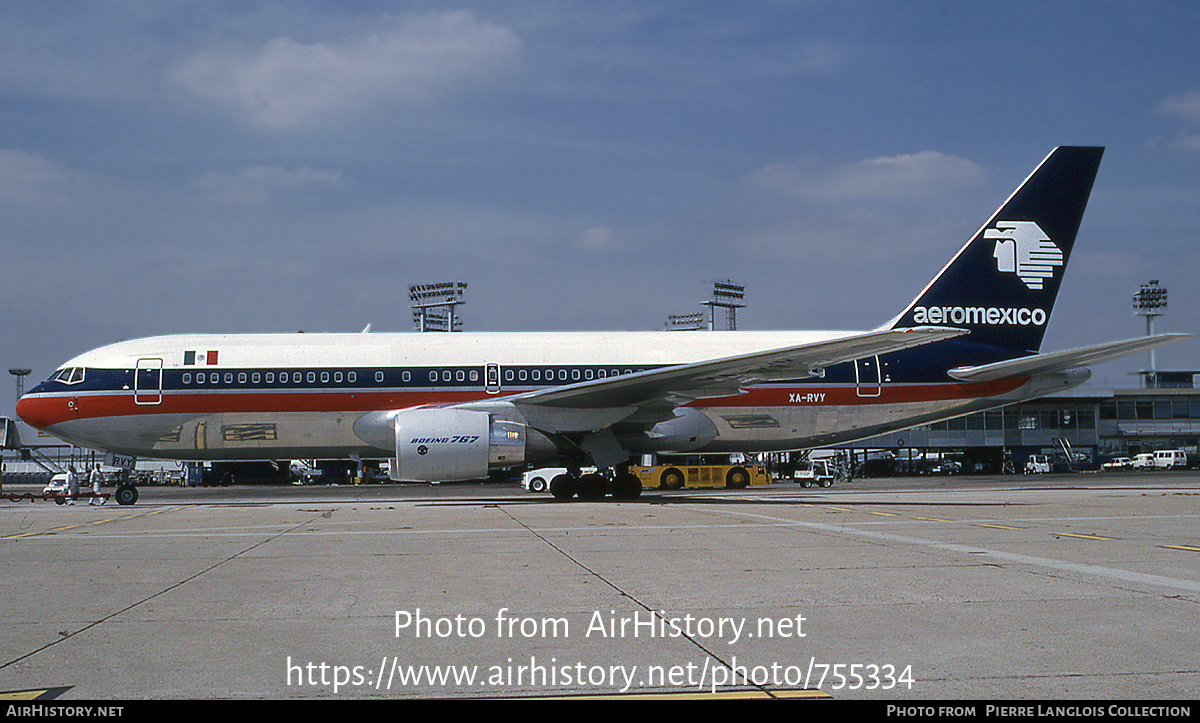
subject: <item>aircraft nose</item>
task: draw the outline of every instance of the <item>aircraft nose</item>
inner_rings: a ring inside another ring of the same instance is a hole
[[[21,397],[17,402],[15,410],[18,417],[27,424],[37,429],[44,429],[76,417],[72,401],[64,398],[44,397],[32,392]]]

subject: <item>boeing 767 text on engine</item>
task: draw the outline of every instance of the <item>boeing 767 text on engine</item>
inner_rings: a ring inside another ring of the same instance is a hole
[[[394,480],[438,482],[486,477],[489,470],[556,461],[571,471],[551,488],[557,496],[639,495],[642,484],[625,469],[632,458],[646,452],[753,452],[802,449],[847,442],[1038,397],[1078,385],[1090,375],[1085,366],[1175,341],[1185,335],[1157,335],[1052,353],[1038,353],[1104,149],[1062,146],[1056,148],[900,314],[873,331],[520,333],[217,335],[163,336],[115,343],[75,357],[19,400],[16,411],[27,423],[78,446],[142,457],[188,460],[389,459]],[[613,472],[582,475],[585,465]]]

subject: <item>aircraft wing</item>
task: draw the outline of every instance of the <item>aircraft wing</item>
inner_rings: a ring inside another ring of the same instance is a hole
[[[743,386],[769,380],[803,378],[822,375],[824,367],[857,359],[923,345],[965,334],[965,330],[943,327],[916,327],[878,331],[719,359],[676,365],[624,375],[519,394],[505,399],[524,409],[535,425],[560,431],[598,429],[642,411],[656,418],[671,417],[669,410],[697,399],[736,394]]]
[[[1035,355],[977,366],[954,368],[947,373],[953,378],[970,382],[983,382],[1018,376],[1030,376],[1041,373],[1060,372],[1122,357],[1173,343],[1192,336],[1188,334],[1160,334],[1112,342],[1070,350]]]

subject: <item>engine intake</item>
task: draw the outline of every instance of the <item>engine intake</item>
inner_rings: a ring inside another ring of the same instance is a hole
[[[518,422],[495,420],[487,412],[449,408],[404,410],[394,415],[395,457],[390,476],[392,480],[433,482],[467,480],[485,478],[490,469],[510,467],[555,456],[558,450],[551,440],[536,430]]]

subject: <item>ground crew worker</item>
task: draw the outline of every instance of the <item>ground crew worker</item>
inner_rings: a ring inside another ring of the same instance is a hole
[[[74,505],[79,491],[79,477],[73,464],[68,467],[66,483],[67,489],[68,504]]]
[[[93,497],[89,500],[89,505],[95,505],[98,497],[102,506],[107,501],[107,497],[101,497],[101,484],[102,480],[101,465],[97,463],[91,473],[90,478],[92,486]]]

